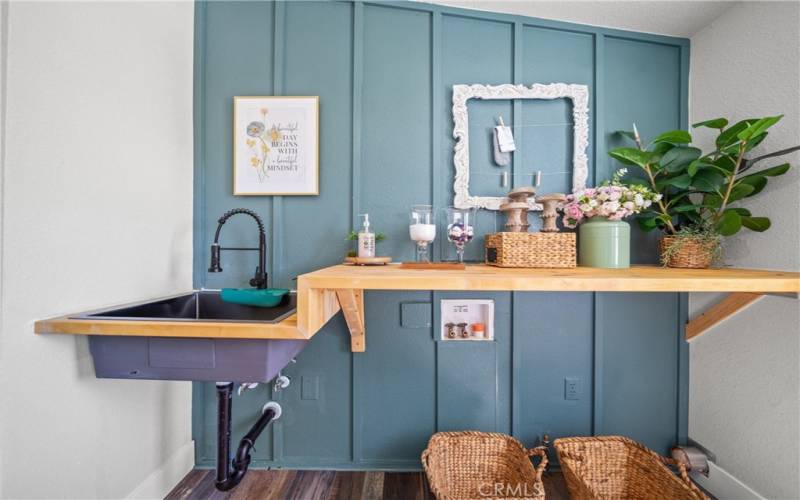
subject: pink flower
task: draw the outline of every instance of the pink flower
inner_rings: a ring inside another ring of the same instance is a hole
[[[608,219],[611,220],[619,220],[628,215],[624,212],[620,211],[621,212],[614,212],[610,214],[609,213]]]

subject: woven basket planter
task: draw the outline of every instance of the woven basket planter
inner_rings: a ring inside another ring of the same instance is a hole
[[[634,441],[621,436],[599,436],[556,439],[553,444],[558,454],[563,474],[572,500],[626,499],[631,500],[640,500],[660,498],[678,500],[682,499],[699,500],[709,500],[691,480],[684,465],[672,459],[663,457]],[[680,478],[674,475],[667,465],[676,466],[680,474]]]
[[[522,232],[501,232],[485,235],[485,264],[500,267],[529,268],[569,268],[576,267],[576,236],[574,232],[569,233],[565,232],[551,233],[536,232],[532,233]]]
[[[421,457],[423,466],[431,489],[438,500],[517,499],[544,499],[545,493],[542,476],[548,461],[543,447],[527,450],[515,439],[505,434],[466,431],[462,432],[441,432],[433,435]],[[540,456],[539,465],[535,469],[529,456]]]
[[[700,240],[688,237],[664,236],[659,243],[662,264],[668,267],[677,268],[709,268],[713,264],[718,251],[719,242]],[[676,250],[667,256],[667,250],[677,244]]]

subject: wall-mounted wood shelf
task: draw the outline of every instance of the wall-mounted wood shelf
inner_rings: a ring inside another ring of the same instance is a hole
[[[644,266],[621,269],[574,268],[570,269],[522,269],[500,268],[483,265],[468,265],[465,270],[439,269],[404,269],[395,264],[377,267],[337,265],[301,275],[298,279],[297,313],[276,324],[252,322],[198,322],[83,319],[67,316],[35,322],[35,333],[54,333],[99,335],[270,339],[309,339],[342,309],[351,334],[351,351],[362,352],[366,349],[366,330],[364,322],[364,290],[530,291],[599,292],[728,292],[729,296],[686,326],[687,338],[694,338],[765,294],[787,294],[795,296],[800,292],[800,273],[741,269],[717,269],[691,270]]]
[[[727,292],[733,294],[725,304],[711,310],[687,326],[687,331],[696,336],[764,294],[800,294],[800,273],[742,269],[677,269],[649,266],[637,266],[626,269],[573,268],[569,269],[533,269],[501,268],[483,265],[470,265],[464,270],[424,270],[404,269],[397,265],[374,267],[364,267],[337,265],[302,275],[298,279],[298,328],[309,337],[318,331],[336,313],[343,298],[346,310],[345,318],[352,335],[351,349],[356,353],[365,350],[365,330],[363,320],[363,290],[431,290],[474,291],[657,292]],[[351,294],[359,299],[352,300]]]

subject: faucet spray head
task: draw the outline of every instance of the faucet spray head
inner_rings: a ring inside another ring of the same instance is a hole
[[[213,243],[211,246],[211,261],[209,269],[208,267],[208,272],[215,273],[223,271],[220,265],[220,245],[217,243]]]

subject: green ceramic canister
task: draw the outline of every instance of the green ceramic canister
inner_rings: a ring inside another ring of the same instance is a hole
[[[578,241],[578,257],[580,266],[600,268],[630,268],[630,225],[623,221],[608,220],[604,217],[592,217],[579,226]]]

